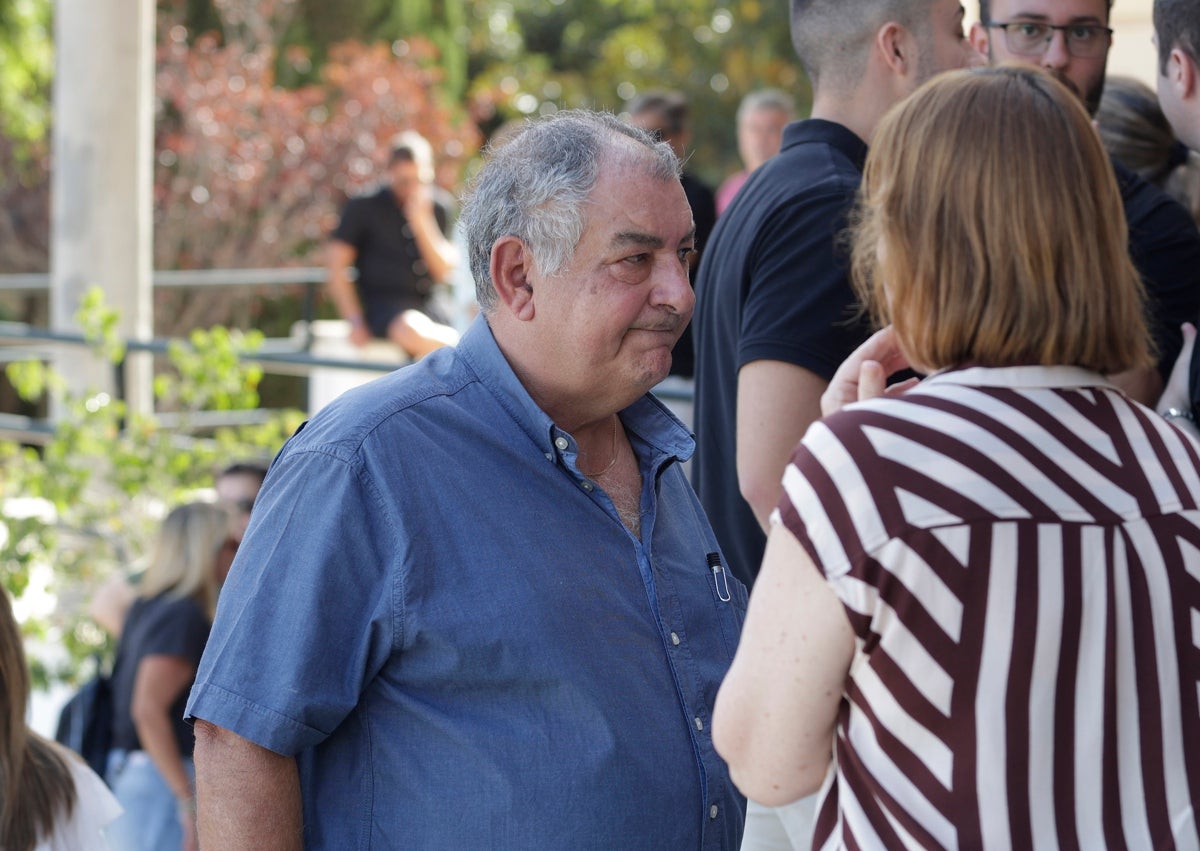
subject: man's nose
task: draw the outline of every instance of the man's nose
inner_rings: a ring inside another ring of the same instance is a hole
[[[1041,59],[1041,64],[1044,69],[1061,70],[1070,62],[1070,54],[1068,49],[1065,30],[1051,30],[1051,35]]]
[[[694,309],[695,297],[690,281],[687,261],[676,261],[661,263],[655,288],[655,299],[658,304],[671,307],[674,312],[686,315]]]

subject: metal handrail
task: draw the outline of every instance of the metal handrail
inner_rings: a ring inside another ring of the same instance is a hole
[[[326,271],[320,267],[184,270],[160,270],[153,273],[153,286],[165,288],[200,287],[305,285],[306,291],[301,333],[286,338],[267,338],[261,348],[243,356],[274,374],[308,377],[316,369],[351,369],[383,373],[395,370],[399,364],[391,361],[313,355],[311,329],[315,316],[317,287],[324,285]],[[88,340],[80,333],[56,331],[17,322],[0,321],[0,363],[30,357],[51,358],[54,347],[64,345],[88,345]],[[49,421],[15,414],[0,413],[0,435],[28,442],[45,440],[53,430]],[[52,275],[45,273],[0,274],[0,292],[32,291],[50,289]],[[693,394],[690,387],[668,382],[654,389],[654,393],[665,401],[691,401]],[[148,340],[128,340],[125,347],[132,352],[165,353],[173,338],[157,338]],[[215,412],[204,420],[217,424],[222,415],[243,420],[266,415],[245,412]],[[36,344],[48,344],[42,349]]]
[[[218,286],[271,285],[317,285],[324,284],[326,273],[322,267],[294,267],[286,268],[207,269],[199,270],[157,270],[152,273],[152,286],[168,288]],[[49,290],[52,277],[49,273],[16,273],[12,274],[0,274],[0,291],[26,291]]]

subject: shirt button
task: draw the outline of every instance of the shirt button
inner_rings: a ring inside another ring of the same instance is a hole
[[[704,727],[704,723],[700,717],[695,717],[694,721],[697,731],[703,731]]]
[[[593,486],[591,482],[585,481],[581,483],[582,488],[589,493],[593,491]]]
[[[554,457],[552,453],[545,453],[545,458],[549,461],[553,461]]]
[[[719,812],[718,805],[714,804],[710,807],[709,814],[710,819],[716,819]]]
[[[568,440],[564,437],[561,436],[555,439],[555,445],[560,451],[564,451],[568,449],[569,445]]]
[[[680,643],[680,639],[676,632],[670,632],[670,638],[673,645],[678,646]]]

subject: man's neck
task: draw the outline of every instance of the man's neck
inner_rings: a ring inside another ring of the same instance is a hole
[[[836,123],[846,128],[868,144],[880,117],[878,109],[872,104],[865,104],[862,98],[837,96],[821,94],[814,94],[813,106],[811,112],[811,117]]]

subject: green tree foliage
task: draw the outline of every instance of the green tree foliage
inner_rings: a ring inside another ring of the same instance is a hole
[[[812,95],[791,47],[787,4],[742,0],[714,3],[695,0],[580,0],[570,3],[560,0],[294,0],[281,44],[306,47],[312,65],[279,65],[280,78],[294,80],[317,73],[335,44],[348,40],[391,43],[419,37],[435,45],[445,95],[466,104],[475,120],[490,131],[508,120],[565,107],[603,108],[619,112],[630,97],[649,88],[666,87],[685,91],[693,106],[696,151],[692,165],[714,181],[738,167],[734,142],[734,114],[741,96],[759,87],[780,87],[794,94],[802,110]],[[200,32],[213,18],[217,0],[191,0],[186,26]]]
[[[714,181],[738,167],[734,142],[734,113],[742,96],[758,87],[778,87],[793,93],[801,110],[812,95],[791,47],[787,4],[740,0],[716,3],[693,0],[581,0],[569,3],[564,0],[405,0],[363,0],[349,5],[338,0],[301,0],[297,22],[352,17],[359,40],[397,40],[417,33],[429,35],[439,47],[451,94],[464,96],[474,118],[489,130],[508,120],[565,107],[601,108],[618,112],[635,94],[650,88],[675,88],[688,95],[693,108],[695,154],[692,165]],[[457,66],[466,54],[466,88],[457,88]],[[321,28],[301,23],[298,30],[317,35]],[[318,53],[323,49],[319,36],[311,44]]]
[[[0,0],[0,270],[11,272],[36,271],[45,268],[49,245],[48,131],[50,114],[50,82],[53,70],[50,0]],[[0,305],[0,318],[8,318],[4,309]]]
[[[25,153],[24,146],[44,139],[49,123],[49,86],[53,71],[53,56],[51,42],[51,0],[4,0],[0,5],[0,134],[17,143],[19,153]]]
[[[512,0],[501,4],[477,3],[481,15],[487,10],[486,25],[473,28],[470,52],[473,58],[470,95],[475,116],[487,125],[519,115],[533,115],[564,106],[608,109],[618,113],[633,96],[650,88],[672,88],[686,93],[692,106],[694,154],[691,167],[714,183],[737,167],[733,117],[741,97],[758,87],[779,87],[794,94],[801,109],[811,96],[791,46],[787,4],[737,0],[716,4],[686,0],[594,0],[577,3]]]
[[[122,401],[101,393],[67,396],[55,371],[39,360],[14,362],[7,369],[8,379],[30,400],[51,392],[61,400],[64,412],[41,450],[8,441],[0,442],[0,581],[17,599],[28,593],[48,593],[59,600],[50,617],[31,619],[27,628],[69,649],[68,672],[80,658],[103,648],[106,638],[85,615],[85,607],[97,587],[108,575],[133,569],[167,510],[212,486],[214,474],[231,461],[250,458],[269,459],[302,419],[299,412],[281,412],[257,424],[201,430],[194,425],[199,412],[254,410],[259,405],[256,389],[263,370],[251,360],[262,335],[217,328],[193,333],[188,344],[176,343],[168,354],[169,367],[155,379],[158,413],[147,416],[133,415]],[[115,363],[124,355],[124,344],[116,337],[117,317],[95,290],[86,297],[78,319],[90,341],[92,355]]]

